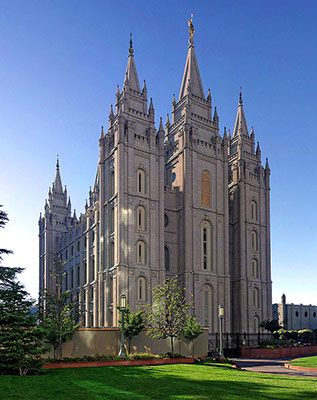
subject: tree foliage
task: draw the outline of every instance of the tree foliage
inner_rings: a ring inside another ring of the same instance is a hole
[[[279,323],[278,320],[274,319],[272,320],[265,320],[261,322],[259,326],[263,328],[272,333],[282,328]]]
[[[24,375],[31,369],[37,369],[41,367],[42,362],[39,356],[49,350],[43,344],[44,333],[42,329],[36,327],[36,316],[31,313],[30,309],[34,303],[22,284],[17,280],[17,274],[22,272],[23,268],[12,268],[0,266],[0,373],[7,373]],[[7,214],[0,210],[0,226],[3,227],[8,220]],[[4,249],[0,249],[0,254],[9,254],[11,251]]]
[[[62,344],[73,336],[79,326],[80,313],[77,301],[71,301],[69,290],[63,291],[63,280],[66,274],[64,270],[64,263],[60,259],[55,262],[52,277],[55,283],[55,290],[50,292],[46,291],[43,295],[39,307],[39,314],[40,326],[44,329],[46,340],[53,345],[54,351],[54,358],[62,359]]]
[[[182,338],[183,333],[187,318],[187,313],[191,306],[190,304],[186,304],[184,293],[184,290],[179,287],[177,283],[177,276],[171,278],[167,278],[164,284],[161,285],[157,285],[153,291],[153,302],[152,307],[149,306],[147,310],[147,316],[149,327],[147,332],[152,338],[161,339],[171,338],[171,351],[174,355],[174,339],[178,339]]]
[[[124,313],[124,334],[125,338],[128,340],[128,352],[130,353],[131,346],[131,342],[133,337],[138,335],[144,328],[145,324],[144,315],[144,311],[140,310],[135,313],[133,313],[130,309],[128,305]],[[119,321],[120,328],[122,328],[122,322],[120,318]],[[119,306],[118,309],[120,309]]]
[[[195,353],[194,348],[194,346],[195,338],[196,340],[201,333],[202,335],[201,326],[196,320],[194,316],[188,315],[187,316],[186,321],[183,330],[182,334],[183,338],[193,342],[193,358]]]
[[[0,209],[0,227],[3,228],[4,228],[6,224],[9,220],[6,212]],[[12,254],[12,251],[7,249],[1,248],[0,249],[0,261],[2,261],[2,254]],[[0,205],[1,208],[3,206],[1,205]]]

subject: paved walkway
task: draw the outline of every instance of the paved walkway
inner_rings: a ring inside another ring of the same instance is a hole
[[[299,371],[289,369],[284,366],[285,363],[289,361],[294,358],[280,359],[257,359],[237,358],[231,359],[236,363],[239,368],[250,371],[255,372],[277,374],[295,376],[300,376],[313,377],[317,378],[317,372],[313,372]]]

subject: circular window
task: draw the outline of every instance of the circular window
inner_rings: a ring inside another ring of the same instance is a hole
[[[295,314],[296,316],[297,318],[299,314],[297,310]]]
[[[171,176],[171,182],[173,183],[176,179],[176,174],[174,171]]]
[[[164,214],[164,226],[166,227],[167,226],[169,222],[169,219],[167,215],[168,214]]]

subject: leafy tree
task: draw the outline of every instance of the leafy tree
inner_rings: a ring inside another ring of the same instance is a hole
[[[124,314],[124,333],[125,337],[128,341],[128,352],[130,353],[131,346],[131,342],[133,337],[138,335],[144,328],[145,321],[144,320],[144,313],[141,309],[135,313],[133,313],[130,309],[128,305]],[[121,329],[122,325],[122,322],[120,318],[119,323]]]
[[[259,326],[263,328],[272,333],[282,328],[279,323],[278,320],[274,319],[272,320],[265,320],[261,322]]]
[[[54,358],[62,359],[62,344],[73,336],[79,326],[78,320],[79,321],[80,314],[77,301],[71,301],[69,290],[63,291],[63,280],[66,275],[64,268],[65,263],[58,259],[54,265],[54,272],[51,274],[56,284],[55,289],[51,292],[46,291],[43,295],[39,307],[39,315],[40,325],[45,331],[46,340],[53,345],[54,351]]]
[[[184,326],[183,329],[182,334],[183,338],[193,342],[193,352],[192,356],[194,357],[195,352],[194,349],[195,340],[202,333],[201,329],[201,325],[197,322],[194,316],[187,315],[186,321]]]
[[[34,302],[17,278],[17,274],[22,272],[23,268],[12,268],[0,266],[0,373],[19,373],[19,375],[24,375],[31,369],[39,369],[43,363],[40,358],[40,355],[48,351],[47,347],[43,346],[44,333],[42,329],[36,327],[36,316],[32,314],[30,309]],[[4,227],[8,220],[7,214],[0,210],[0,226]],[[12,253],[10,250],[0,249],[0,254],[8,254]]]
[[[171,278],[167,278],[164,284],[161,285],[157,285],[153,291],[153,302],[152,307],[149,306],[147,310],[147,317],[149,325],[149,328],[147,332],[152,338],[161,339],[171,338],[171,351],[174,356],[174,339],[180,339],[182,336],[187,317],[187,312],[192,305],[186,303],[183,291],[177,284],[177,276]]]

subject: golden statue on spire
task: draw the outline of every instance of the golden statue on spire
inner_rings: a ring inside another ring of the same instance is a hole
[[[194,28],[192,21],[193,21],[193,13],[191,13],[191,17],[188,22],[189,30],[189,35],[190,39],[192,39],[195,31]]]

